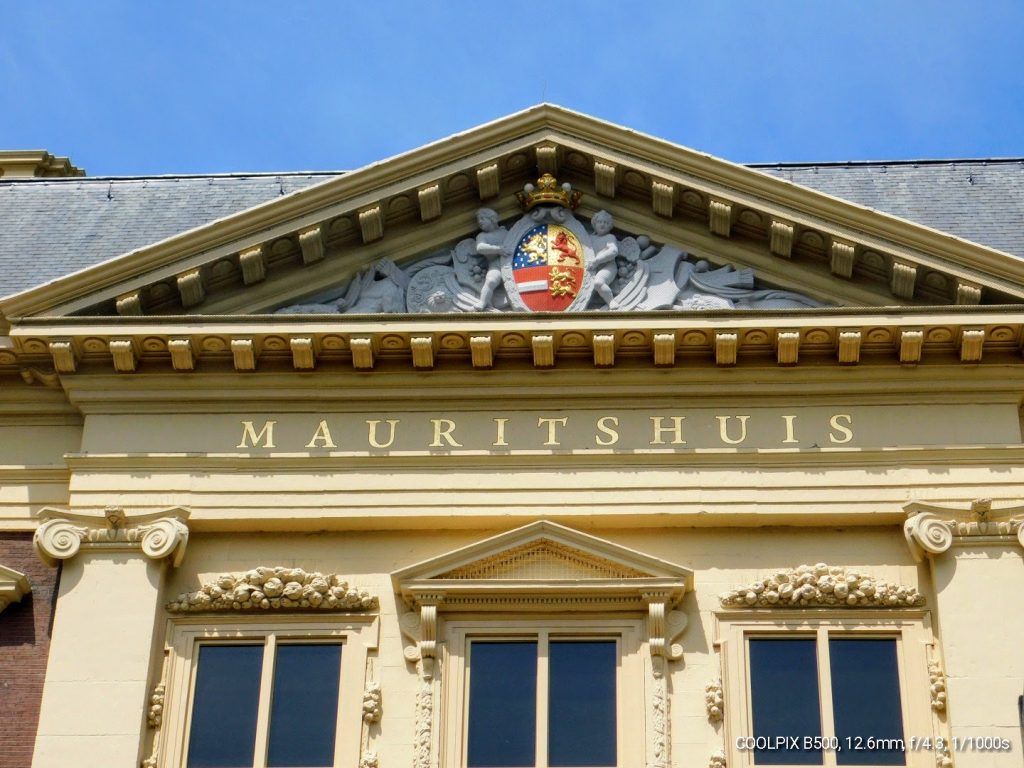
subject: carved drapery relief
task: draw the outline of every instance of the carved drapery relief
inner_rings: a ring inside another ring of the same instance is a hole
[[[31,592],[31,584],[27,575],[13,569],[0,565],[0,613],[13,602],[20,602],[23,597]]]
[[[48,565],[55,566],[58,561],[72,558],[82,549],[139,549],[148,557],[154,560],[168,559],[176,568],[183,559],[188,541],[187,510],[176,508],[167,511],[128,517],[120,507],[108,507],[104,517],[76,514],[48,508],[38,513],[41,521],[34,535],[33,543],[39,557]]]
[[[916,562],[945,553],[958,541],[962,543],[1004,545],[1012,542],[1024,547],[1024,507],[1016,506],[999,510],[992,510],[990,499],[980,499],[971,503],[969,509],[946,507],[915,502],[904,507],[909,517],[904,524],[904,533],[912,555]]]
[[[727,759],[724,750],[718,750],[711,755],[709,759],[709,768],[727,768]]]
[[[724,714],[724,698],[722,680],[717,679],[705,685],[705,701],[708,720],[713,723],[717,723],[722,721]]]
[[[214,581],[203,585],[200,590],[179,595],[165,607],[171,612],[193,612],[259,610],[308,610],[363,611],[375,609],[378,605],[378,598],[366,591],[351,585],[339,575],[308,572],[300,568],[261,566],[243,573],[227,573],[217,576]]]
[[[885,582],[855,571],[848,571],[844,568],[819,563],[815,565],[802,565],[793,570],[781,571],[747,586],[738,588],[719,596],[722,607],[749,608],[788,608],[801,607],[901,608],[922,606],[926,599],[914,588]]]

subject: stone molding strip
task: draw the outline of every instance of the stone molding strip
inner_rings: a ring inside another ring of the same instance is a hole
[[[190,512],[182,508],[174,508],[159,512],[127,517],[121,507],[108,507],[103,518],[93,515],[82,515],[47,507],[39,512],[40,524],[35,531],[33,543],[37,553],[43,562],[52,567],[59,561],[72,558],[83,549],[112,549],[129,550],[140,549],[144,555],[154,560],[169,558],[172,566],[177,567],[183,561],[189,533],[186,523]]]
[[[1024,506],[1015,506],[998,510],[991,510],[991,499],[979,499],[971,503],[968,509],[950,507],[914,502],[903,507],[908,516],[904,526],[904,534],[915,562],[921,562],[926,558],[942,555],[955,545],[1004,545],[1015,542],[1024,548]]]
[[[723,608],[901,608],[922,606],[926,599],[914,588],[885,582],[855,571],[847,572],[845,568],[819,563],[813,566],[802,565],[792,570],[781,571],[747,586],[738,588],[719,595]]]
[[[378,598],[359,588],[352,586],[339,575],[308,572],[300,568],[260,566],[243,573],[226,573],[218,575],[212,582],[203,584],[200,590],[181,594],[167,604],[167,610],[176,613],[189,613],[221,611],[300,610],[366,611],[378,608]]]

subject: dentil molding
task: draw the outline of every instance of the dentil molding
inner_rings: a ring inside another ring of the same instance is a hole
[[[1003,545],[1017,543],[1024,548],[1024,506],[1015,506],[992,511],[990,498],[973,501],[967,509],[914,502],[903,507],[908,516],[904,526],[904,533],[912,555],[917,563],[927,558],[945,554],[953,545]]]
[[[59,561],[73,558],[82,550],[139,550],[154,561],[168,558],[175,568],[183,561],[188,539],[189,530],[186,524],[189,514],[188,510],[178,507],[158,512],[128,517],[121,507],[108,507],[103,516],[77,514],[53,508],[45,508],[38,513],[40,521],[32,540],[37,553],[44,563],[53,567]]]

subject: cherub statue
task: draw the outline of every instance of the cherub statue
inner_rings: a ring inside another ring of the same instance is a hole
[[[499,226],[498,215],[493,209],[483,208],[477,212],[477,222],[481,231],[476,237],[475,253],[485,258],[487,262],[487,269],[475,309],[484,311],[490,307],[496,289],[502,283],[501,264],[501,256],[510,255],[504,244],[508,233],[506,229]]]
[[[617,309],[617,303],[614,299],[614,293],[611,286],[617,275],[618,267],[616,259],[619,255],[619,247],[617,238],[611,232],[614,225],[613,217],[606,210],[601,210],[594,215],[591,220],[593,231],[592,241],[595,254],[594,258],[588,265],[588,269],[594,272],[594,288],[611,310]]]

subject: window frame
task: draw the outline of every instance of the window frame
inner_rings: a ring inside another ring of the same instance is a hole
[[[278,616],[202,616],[172,619],[168,622],[164,672],[165,708],[162,727],[156,738],[162,766],[185,768],[186,763],[200,646],[209,645],[262,645],[264,649],[257,716],[254,768],[266,768],[273,675],[276,660],[268,660],[266,652],[284,644],[342,644],[338,707],[335,735],[334,767],[357,768],[360,759],[362,736],[362,702],[366,681],[367,650],[377,647],[378,616],[345,614],[327,617],[295,614]]]
[[[616,640],[618,655],[616,670],[616,768],[644,768],[647,745],[646,701],[649,697],[646,656],[645,619],[631,616],[560,618],[525,617],[521,616],[504,618],[445,618],[444,641],[441,657],[443,689],[440,713],[441,730],[439,764],[443,768],[467,768],[469,696],[469,647],[472,642],[510,640],[539,640],[543,634],[550,640]],[[550,720],[543,666],[538,658],[536,754],[535,768],[547,768],[547,726]]]
[[[906,763],[907,768],[934,768],[935,751],[911,748],[910,737],[935,739],[940,733],[931,710],[927,650],[934,642],[926,612],[910,610],[819,612],[773,610],[771,616],[755,610],[716,613],[716,641],[722,656],[722,678],[725,701],[724,725],[725,747],[728,763],[733,768],[758,768],[752,750],[739,750],[736,739],[754,735],[752,705],[749,639],[814,637],[815,642],[822,737],[835,737],[835,728],[828,649],[829,639],[890,638],[895,639]],[[821,768],[839,768],[834,751],[824,751]],[[771,768],[788,768],[785,764]]]

